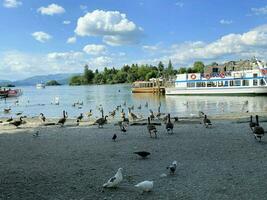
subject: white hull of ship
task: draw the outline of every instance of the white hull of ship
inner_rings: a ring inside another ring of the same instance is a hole
[[[262,95],[266,94],[267,96],[267,88],[266,86],[264,87],[231,87],[227,88],[221,87],[212,88],[214,87],[204,88],[166,88],[165,94],[168,95]]]

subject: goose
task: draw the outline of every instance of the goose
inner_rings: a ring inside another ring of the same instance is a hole
[[[112,188],[117,187],[119,183],[123,180],[123,176],[122,173],[123,169],[121,168],[119,168],[116,174],[111,178],[106,182],[108,183],[103,184],[103,187],[106,188]]]
[[[106,117],[102,117],[96,120],[94,124],[98,124],[98,128],[103,128],[103,126],[107,121],[107,117],[109,116],[104,116]]]
[[[110,112],[110,116],[114,117],[116,113],[116,110],[112,110],[114,111]]]
[[[21,119],[24,117],[20,117],[19,120],[14,121],[9,123],[10,124],[16,126],[17,129],[21,124],[26,123],[26,122]]]
[[[166,129],[168,134],[171,130],[172,135],[173,134],[173,130],[174,126],[170,119],[170,114],[168,114],[168,122],[166,124]]]
[[[120,114],[122,119],[124,116],[125,118],[125,114],[124,109],[122,109]]]
[[[257,124],[255,123],[257,122],[253,122],[252,118],[253,120],[253,116],[251,114],[250,118],[250,122],[249,125],[251,130],[253,131],[253,130]]]
[[[253,131],[254,135],[254,137],[257,141],[258,138],[260,143],[261,142],[261,138],[263,137],[265,132],[263,128],[259,125],[258,116],[257,114],[256,117],[256,126],[255,126]]]
[[[204,126],[207,128],[211,126],[212,125],[211,121],[207,118],[207,115],[205,115],[203,121]]]
[[[131,112],[131,108],[128,108],[129,114],[128,112],[129,119],[132,119],[133,121],[137,119],[138,119],[137,115],[135,115],[135,114]]]
[[[10,122],[14,120],[13,119],[11,116],[10,118],[6,120],[6,122]]]
[[[125,118],[125,116],[122,117],[122,122],[127,122],[125,123],[129,124],[129,118]]]
[[[9,108],[4,108],[4,113],[9,113],[11,110],[10,106]]]
[[[156,129],[155,125],[150,124],[150,117],[148,117],[148,121],[147,128],[149,132],[151,138],[152,136],[152,131],[154,133],[155,137],[156,138],[157,138],[157,134],[155,133],[157,133],[157,129]]]
[[[118,123],[121,131],[125,133],[127,130],[126,129],[126,125],[124,121],[121,121]]]
[[[156,116],[158,119],[161,115],[160,109],[161,107],[159,105],[158,110],[158,114],[157,112]]]
[[[142,108],[141,104],[136,108],[141,109]]]
[[[59,125],[63,126],[65,123],[67,118],[66,114],[67,116],[67,113],[64,109],[63,112],[63,118],[59,119],[60,120],[56,123]]]
[[[153,111],[150,109],[150,113],[149,116],[151,120],[154,120],[155,118]]]
[[[41,122],[45,122],[46,120],[46,118],[43,113],[40,113],[39,118]]]
[[[200,111],[199,110],[199,114],[198,112],[200,118],[203,118],[205,116],[204,112]]]

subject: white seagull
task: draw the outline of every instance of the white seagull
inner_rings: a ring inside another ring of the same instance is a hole
[[[142,182],[141,182],[135,185],[135,187],[139,188],[144,192],[150,192],[153,188],[153,181],[144,181]]]
[[[103,187],[106,188],[112,188],[117,187],[117,186],[123,179],[122,171],[123,169],[121,168],[120,167],[114,177],[110,178],[107,183],[103,184]]]

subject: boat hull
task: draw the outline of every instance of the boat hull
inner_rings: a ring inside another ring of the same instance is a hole
[[[132,93],[163,93],[165,92],[165,88],[163,87],[157,88],[159,87],[148,87],[146,88],[132,88]]]
[[[218,88],[220,87],[215,88],[209,87],[211,88],[196,88],[198,89],[192,88],[166,88],[165,94],[168,95],[267,95],[267,87],[237,87],[223,88],[225,87]]]

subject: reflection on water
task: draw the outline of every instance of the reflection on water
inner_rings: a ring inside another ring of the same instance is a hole
[[[20,87],[23,91],[23,95],[14,99],[0,100],[0,117],[6,117],[13,116],[18,112],[23,112],[24,115],[35,116],[42,112],[49,117],[60,117],[63,109],[67,110],[70,117],[78,116],[81,113],[87,112],[91,109],[93,110],[94,114],[100,116],[98,109],[100,103],[106,113],[115,109],[116,106],[121,104],[125,101],[127,102],[127,106],[135,106],[134,112],[147,116],[150,108],[156,113],[159,105],[161,104],[161,111],[170,113],[181,116],[190,116],[198,114],[199,109],[210,115],[217,115],[250,111],[267,111],[267,96],[251,96],[247,97],[237,96],[161,96],[149,94],[132,94],[131,91],[130,85],[97,85],[95,86],[78,86],[72,87],[68,86],[52,87],[47,87],[44,89],[37,89],[31,86],[25,87]],[[84,103],[80,108],[71,106],[72,104],[79,101]],[[12,112],[8,114],[3,112],[3,108],[12,107]],[[57,98],[59,102],[59,105],[50,104],[54,103]],[[145,105],[147,101],[150,107],[146,108]],[[141,109],[136,108],[141,105]],[[126,106],[124,111],[127,111]]]

